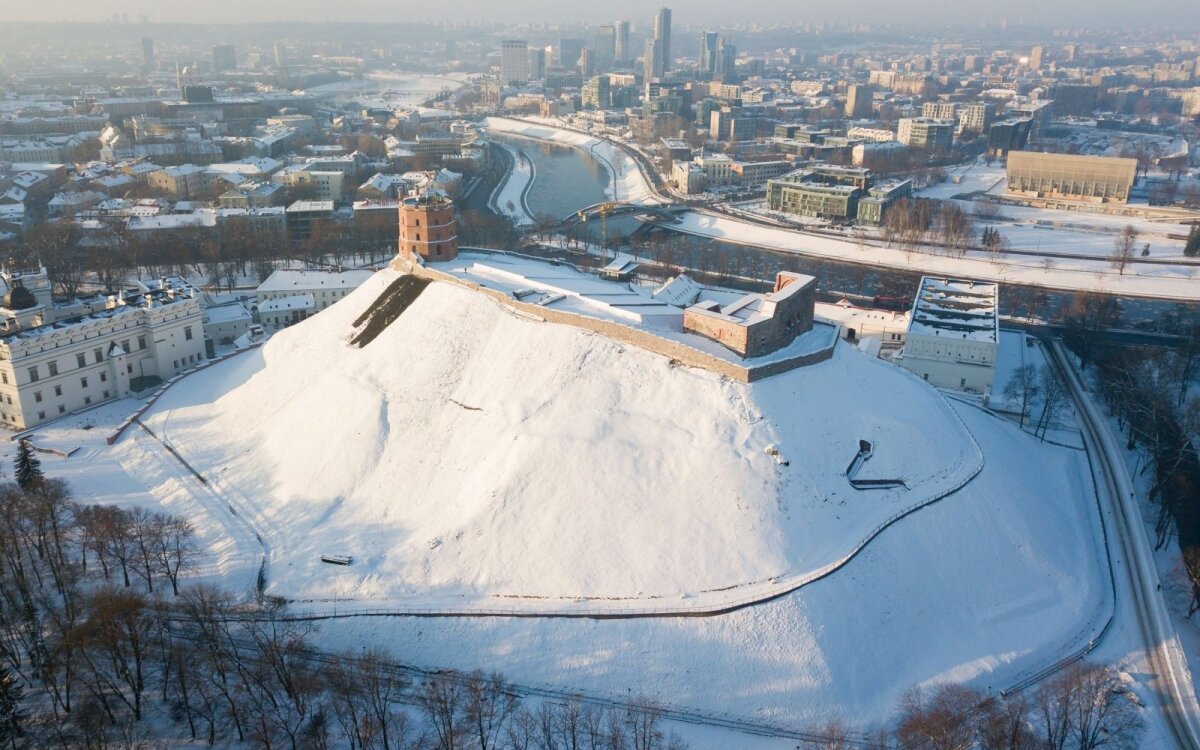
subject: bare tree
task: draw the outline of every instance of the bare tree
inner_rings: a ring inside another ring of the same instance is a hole
[[[1116,673],[1102,666],[1079,661],[1039,687],[1033,699],[1043,734],[1042,740],[1047,750],[1063,750],[1068,747],[1090,750],[1101,748],[1135,748],[1143,726],[1137,706]]]
[[[626,724],[632,750],[654,750],[660,747],[663,740],[663,736],[660,726],[663,711],[663,707],[656,701],[646,696],[638,696],[626,713]]]
[[[953,684],[944,684],[927,691],[919,687],[910,688],[901,697],[895,736],[902,746],[921,750],[968,750],[973,743],[974,735],[973,713],[975,708],[982,700],[982,696],[976,691],[961,685]]]
[[[1121,315],[1120,306],[1114,297],[1102,294],[1082,292],[1075,294],[1065,317],[1064,339],[1079,357],[1084,367],[1091,362],[1097,345],[1107,330],[1116,324]]]
[[[505,727],[505,741],[507,750],[529,750],[535,746],[535,739],[537,732],[537,721],[533,713],[527,709],[519,709]]]
[[[1033,709],[1030,699],[1022,692],[1000,698],[991,699],[984,704],[975,721],[976,740],[979,750],[1035,750],[1038,746],[1038,739],[1031,722]]]
[[[136,720],[141,720],[143,695],[146,683],[147,658],[152,622],[148,603],[140,594],[104,585],[90,598],[88,618],[78,627],[76,636],[88,675],[86,686],[114,723],[117,719],[114,704],[120,702],[128,707]]]
[[[1119,749],[1136,747],[1144,725],[1139,713],[1139,709],[1128,690],[1115,671],[1095,665],[1084,665],[1077,669],[1070,670],[1068,676],[1074,686],[1073,691],[1072,732],[1079,750],[1096,750],[1103,747]]]
[[[251,693],[257,695],[260,727],[264,709],[268,719],[278,735],[283,735],[292,746],[298,745],[298,739],[306,734],[311,722],[321,709],[321,687],[318,673],[307,664],[306,656],[310,650],[311,624],[285,620],[274,615],[282,614],[281,609],[267,608],[267,619],[247,621],[239,631],[249,637],[253,657],[250,670],[246,673]]]
[[[464,740],[467,730],[465,715],[465,693],[458,675],[452,673],[432,674],[425,682],[417,696],[417,700],[433,728],[438,750],[454,750],[464,746]]]
[[[137,550],[134,530],[129,512],[112,506],[96,506],[91,513],[96,523],[95,534],[100,543],[103,557],[108,560],[111,566],[119,567],[122,573],[124,587],[131,586],[130,569],[135,565]]]
[[[1057,415],[1065,405],[1067,392],[1065,385],[1059,372],[1055,367],[1048,365],[1040,368],[1038,389],[1042,398],[1042,411],[1035,432],[1044,440],[1046,433],[1052,424],[1056,423]]]
[[[1113,267],[1123,276],[1126,267],[1135,256],[1134,248],[1138,234],[1137,230],[1131,225],[1126,225],[1114,242],[1114,251],[1110,259]]]
[[[556,714],[556,726],[562,746],[566,750],[581,750],[585,749],[586,728],[590,715],[597,710],[589,706],[585,707],[579,698],[575,697],[557,707]]]
[[[157,550],[163,531],[163,516],[141,507],[134,507],[127,516],[132,538],[133,555],[135,562],[134,570],[146,585],[148,592],[154,593],[154,578],[158,571],[157,558]]]
[[[833,717],[820,724],[808,727],[806,731],[819,739],[806,740],[801,746],[805,750],[848,750],[858,744],[851,744],[851,734],[849,728],[844,719],[837,717]]]
[[[195,542],[193,529],[189,521],[179,516],[165,516],[156,528],[159,533],[155,540],[154,553],[157,570],[170,581],[174,595],[179,596],[179,582],[181,575],[193,569],[199,559],[199,549]]]
[[[206,689],[210,690],[225,719],[234,726],[239,741],[244,741],[246,732],[245,708],[241,698],[241,654],[231,631],[231,622],[226,616],[232,606],[232,596],[218,588],[207,584],[191,586],[184,593],[181,606],[191,637],[191,650],[193,658],[202,665]]]
[[[1040,389],[1038,368],[1032,364],[1025,364],[1015,369],[1003,389],[1003,397],[1009,401],[1020,401],[1020,426],[1023,430],[1025,420],[1028,413],[1028,405],[1032,399],[1036,397]]]
[[[464,720],[469,725],[480,750],[494,750],[498,745],[504,726],[518,707],[518,700],[511,687],[505,682],[500,674],[494,672],[489,676],[478,670],[467,676],[465,690]]]

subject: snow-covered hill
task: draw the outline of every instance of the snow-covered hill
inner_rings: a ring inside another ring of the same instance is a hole
[[[702,371],[672,365],[666,358],[571,327],[521,319],[480,294],[434,282],[399,318],[363,349],[348,344],[354,321],[397,276],[383,270],[342,303],[277,335],[263,348],[189,377],[161,399],[146,420],[220,488],[258,510],[252,521],[271,547],[270,593],[301,600],[354,599],[378,605],[548,607],[693,606],[780,584],[837,562],[894,514],[929,501],[971,479],[983,464],[977,443],[942,397],[907,373],[842,346],[830,361],[745,386]],[[863,492],[852,489],[843,475],[862,438],[875,443],[862,477],[903,478],[909,489]],[[356,562],[346,569],[320,564],[320,554],[351,554]]]

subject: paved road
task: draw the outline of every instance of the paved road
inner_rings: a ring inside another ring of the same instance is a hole
[[[1184,652],[1160,592],[1159,579],[1127,469],[1117,443],[1101,413],[1085,390],[1077,371],[1061,343],[1056,341],[1048,347],[1052,360],[1061,372],[1078,414],[1083,436],[1100,471],[1102,482],[1096,487],[1109,507],[1126,563],[1123,567],[1132,597],[1128,603],[1134,612],[1148,662],[1153,672],[1151,681],[1174,746],[1186,750],[1200,750],[1200,711]]]

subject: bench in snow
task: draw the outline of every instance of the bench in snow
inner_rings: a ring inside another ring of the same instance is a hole
[[[354,557],[341,555],[321,555],[321,561],[325,563],[346,566],[351,565]]]

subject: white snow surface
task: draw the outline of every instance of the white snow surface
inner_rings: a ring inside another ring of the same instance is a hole
[[[365,606],[526,609],[714,606],[762,594],[840,562],[891,516],[930,501],[968,481],[983,463],[976,442],[940,395],[907,372],[843,347],[831,360],[746,386],[703,371],[670,365],[669,359],[574,327],[525,320],[476,292],[433,282],[406,312],[362,350],[347,344],[353,321],[397,275],[387,269],[325,312],[275,335],[263,348],[191,375],[162,397],[144,418],[221,491],[233,495],[271,551],[269,593],[303,601],[358,600]],[[843,474],[863,438],[874,442],[874,455],[859,477],[904,478],[910,489],[859,492],[850,488]],[[321,554],[352,554],[355,564],[338,570],[318,562]]]
[[[1112,606],[1098,538],[1100,531],[1084,453],[1045,444],[972,406],[955,404],[989,458],[980,476],[949,501],[929,506],[887,530],[836,574],[776,601],[716,617],[615,620],[499,618],[356,618],[323,625],[319,640],[330,647],[357,648],[366,642],[381,645],[405,661],[431,667],[499,669],[512,681],[621,697],[645,693],[677,706],[800,726],[839,714],[858,727],[889,719],[901,691],[909,685],[958,680],[994,693],[1084,643]]]

